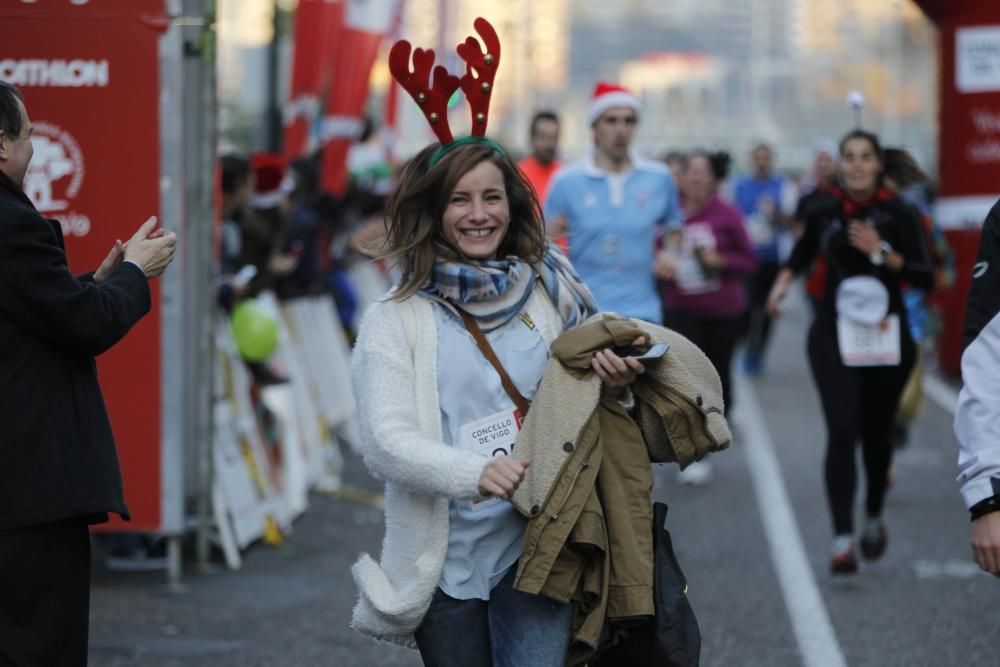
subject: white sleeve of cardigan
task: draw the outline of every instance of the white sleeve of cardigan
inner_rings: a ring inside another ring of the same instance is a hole
[[[372,305],[363,319],[352,358],[352,374],[358,408],[365,463],[376,476],[402,485],[414,491],[463,499],[479,498],[478,482],[488,458],[450,446],[421,433],[417,412],[417,375],[396,303],[388,302]]]

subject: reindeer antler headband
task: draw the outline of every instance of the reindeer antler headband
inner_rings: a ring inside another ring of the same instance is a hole
[[[418,48],[413,51],[413,70],[410,69],[410,54],[412,46],[408,40],[400,40],[393,45],[389,55],[389,67],[393,76],[418,104],[442,146],[431,158],[429,166],[433,167],[451,148],[470,143],[484,143],[504,153],[500,146],[484,136],[487,127],[490,97],[500,58],[500,42],[494,27],[483,18],[476,18],[474,26],[486,48],[486,52],[472,35],[457,47],[457,53],[466,63],[466,73],[461,77],[452,76],[442,65],[434,66],[435,51]],[[455,139],[448,124],[447,105],[451,96],[460,86],[469,103],[472,116],[472,136]],[[430,78],[433,66],[433,84]]]

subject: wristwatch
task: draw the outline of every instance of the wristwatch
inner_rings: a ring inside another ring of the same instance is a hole
[[[872,264],[876,266],[882,266],[889,254],[893,252],[893,248],[888,242],[883,240],[884,241],[880,241],[879,247],[869,255],[869,259]]]

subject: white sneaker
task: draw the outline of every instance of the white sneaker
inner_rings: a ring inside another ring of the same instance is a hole
[[[705,460],[693,462],[678,472],[677,478],[679,482],[686,485],[699,486],[707,485],[712,481],[713,473],[713,468],[711,463]]]

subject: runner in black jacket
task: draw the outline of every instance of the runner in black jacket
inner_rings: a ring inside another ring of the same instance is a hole
[[[957,407],[954,426],[960,446],[959,460],[961,492],[973,520],[972,547],[976,561],[983,570],[1000,577],[1000,201],[990,212],[984,223],[977,262],[975,266],[965,322],[962,373],[964,384]]]
[[[881,516],[892,454],[891,433],[899,398],[916,357],[899,288],[903,281],[921,288],[931,288],[933,273],[916,210],[881,187],[882,153],[878,138],[859,129],[848,134],[840,144],[840,185],[824,203],[816,205],[807,217],[806,228],[785,268],[780,273],[768,303],[775,314],[794,276],[809,268],[818,255],[822,255],[828,268],[825,292],[809,334],[808,349],[810,363],[824,409],[828,434],[825,476],[835,535],[831,570],[835,575],[857,572],[857,560],[853,547],[854,501],[856,486],[855,447],[861,439],[867,481],[866,520],[861,536],[861,554],[870,560],[881,557],[887,545],[887,532]],[[861,276],[870,277],[867,286],[877,293],[861,298],[859,308],[884,324],[895,315],[898,326],[897,359],[874,365],[847,365],[843,358],[858,354],[845,346],[844,340],[858,313],[837,302],[841,286],[850,278],[855,285]],[[880,297],[887,296],[888,303],[878,306]]]

